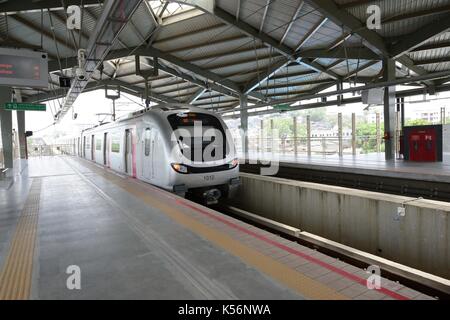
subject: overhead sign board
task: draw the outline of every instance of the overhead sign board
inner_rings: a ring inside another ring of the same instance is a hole
[[[290,105],[288,104],[278,104],[280,105],[275,105],[273,108],[279,111],[289,111],[290,109]]]
[[[7,102],[9,103],[5,103],[4,108],[6,110],[28,111],[46,111],[46,105],[44,104],[21,103],[16,102]]]
[[[20,49],[0,48],[0,85],[20,87],[43,88],[48,88],[48,56],[46,53],[25,49]]]

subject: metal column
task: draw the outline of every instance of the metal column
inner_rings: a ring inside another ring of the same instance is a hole
[[[381,151],[381,128],[380,113],[377,112],[376,115],[376,147],[377,153],[380,153]]]
[[[306,119],[307,125],[307,151],[308,157],[310,157],[312,153],[311,150],[311,122],[309,114]]]
[[[247,96],[245,95],[240,95],[240,107],[242,108],[240,112],[241,128],[242,153],[242,155],[246,161],[249,157],[249,152],[248,148],[249,144],[248,137],[248,111],[246,110],[247,106]]]
[[[355,113],[352,113],[352,152],[353,156],[356,156],[356,117]]]
[[[25,133],[25,112],[23,111],[17,111],[18,136],[19,140],[19,153],[20,159],[26,159],[28,158],[27,151],[27,141]],[[20,90],[16,89],[15,92],[16,101],[18,102],[22,102],[22,98]]]
[[[11,88],[7,87],[0,87],[0,124],[2,140],[2,144],[4,160],[4,167],[12,169],[13,167],[13,154],[12,131],[12,112],[4,110],[4,103],[11,102]]]
[[[343,97],[345,97],[341,94],[340,93],[337,97],[337,105],[340,106],[342,105]],[[344,82],[340,81],[336,84],[337,91],[339,91],[343,90],[344,86],[343,88],[343,83]]]
[[[396,110],[395,106],[396,106],[395,86],[390,87],[385,87],[384,100],[384,120],[385,142],[385,160],[391,160],[395,159],[396,141],[395,142],[396,132],[396,116],[395,114]],[[396,79],[396,72],[395,61],[391,59],[383,59],[383,81],[392,81]]]
[[[260,143],[259,148],[261,153],[264,153],[266,148],[265,149],[264,132],[264,120],[261,120],[260,123]]]
[[[339,157],[343,157],[343,128],[342,117],[342,113],[338,113],[338,146],[339,150],[338,151]]]
[[[293,117],[293,130],[294,138],[293,136],[294,150],[294,154],[295,158],[297,157],[298,153],[298,138],[297,117]]]

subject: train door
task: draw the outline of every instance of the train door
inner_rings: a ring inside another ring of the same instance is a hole
[[[108,133],[104,133],[103,146],[103,163],[105,166],[109,166],[109,152],[108,147],[109,143],[108,138]]]
[[[94,146],[96,146],[95,141],[95,137],[93,134],[91,137],[91,160],[95,161],[95,151],[96,147]]]
[[[143,157],[142,162],[143,174],[144,178],[150,180],[152,177],[153,163],[152,158],[153,154],[152,149],[152,131],[150,128],[146,128],[144,134],[144,146],[142,156]]]
[[[86,136],[83,136],[83,140],[82,153],[82,157],[85,158],[86,158]]]
[[[134,155],[133,148],[134,150],[133,141],[133,133],[131,129],[127,129],[125,132],[125,165],[126,173],[129,175],[135,176],[135,169],[134,171],[135,165]]]

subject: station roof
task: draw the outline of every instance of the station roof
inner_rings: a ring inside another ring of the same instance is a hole
[[[190,103],[200,107],[231,110],[239,105],[239,95],[248,94],[249,102],[270,101],[316,93],[342,82],[375,83],[382,79],[382,59],[393,58],[397,61],[396,77],[401,78],[450,70],[450,0],[338,0],[330,1],[308,0],[212,0],[190,1],[143,0],[111,47],[103,65],[103,75],[93,75],[84,91],[101,88],[107,83],[121,85],[123,91],[142,97],[145,86],[143,78],[135,74],[135,54],[141,55],[141,69],[146,70],[158,65],[159,75],[151,79],[149,92],[154,101]],[[104,4],[101,0],[61,1],[66,5],[83,3],[82,17],[82,29],[71,31],[66,28],[66,13],[59,0],[28,1],[0,0],[0,38],[3,46],[28,47],[46,51],[49,55],[49,88],[44,90],[22,89],[21,93],[25,100],[35,102],[64,97],[68,91],[58,87],[58,76],[67,73],[77,62],[77,50],[88,45],[90,35],[102,12]],[[381,29],[369,30],[366,25],[368,4],[380,6],[382,18]],[[415,84],[433,90],[449,79],[440,79]]]

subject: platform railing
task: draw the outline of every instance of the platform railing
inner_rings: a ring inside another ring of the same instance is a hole
[[[30,144],[32,145],[28,145],[28,156],[31,157],[57,156],[58,155],[74,155],[74,145],[70,144],[66,144],[44,145],[36,145]]]
[[[304,136],[280,138],[264,138],[252,136],[248,138],[248,150],[250,154],[266,154],[275,153],[280,155],[293,156],[318,155],[326,156],[337,155],[351,155],[374,154],[384,152],[384,141],[374,136],[366,135],[368,136],[355,136],[355,138],[348,136],[342,137],[342,141],[338,136],[320,137],[313,137],[309,138]],[[238,154],[242,155],[242,143],[240,137],[235,137],[234,141]]]

